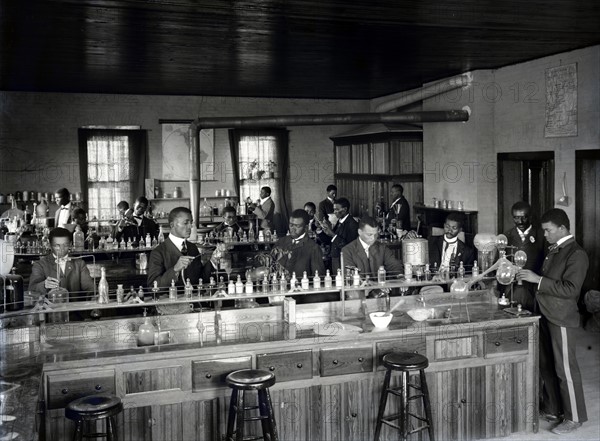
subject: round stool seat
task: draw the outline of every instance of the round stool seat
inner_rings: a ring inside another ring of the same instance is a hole
[[[119,414],[123,409],[123,405],[120,398],[116,396],[107,394],[97,394],[83,397],[70,402],[65,410],[65,416],[70,419],[75,420],[94,420],[113,416]]]
[[[383,359],[383,364],[388,369],[404,371],[415,370],[422,370],[427,368],[429,363],[427,358],[422,355],[414,353],[392,353],[384,355]]]
[[[229,386],[247,390],[253,390],[264,389],[275,384],[275,375],[271,372],[263,370],[249,369],[243,369],[231,373],[226,377],[226,381]]]

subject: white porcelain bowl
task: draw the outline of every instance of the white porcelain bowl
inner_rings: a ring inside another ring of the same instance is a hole
[[[369,314],[369,316],[373,324],[376,328],[386,328],[392,320],[393,316],[391,313],[386,315],[386,312],[382,311],[378,311],[380,312],[373,312]]]

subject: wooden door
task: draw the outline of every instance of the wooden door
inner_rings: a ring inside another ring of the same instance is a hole
[[[532,221],[537,223],[543,213],[554,206],[554,152],[533,152],[529,153],[498,153],[498,232],[504,232],[513,227],[511,207],[516,201],[526,201],[532,206]]]
[[[600,289],[600,236],[597,231],[600,223],[600,150],[576,151],[576,217],[575,221],[576,229],[576,240],[587,252],[590,264],[587,277],[583,287],[582,294],[591,289]]]

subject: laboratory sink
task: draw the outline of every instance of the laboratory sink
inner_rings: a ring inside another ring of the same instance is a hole
[[[139,341],[137,341],[137,345],[138,347],[147,346],[160,346],[174,343],[173,338],[171,331],[161,331],[159,332],[155,332],[154,335],[154,342],[152,345],[142,344],[141,345]]]

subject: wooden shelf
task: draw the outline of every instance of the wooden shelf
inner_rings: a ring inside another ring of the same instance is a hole
[[[152,198],[147,200],[152,201],[171,201],[186,200],[190,200],[190,198]]]

